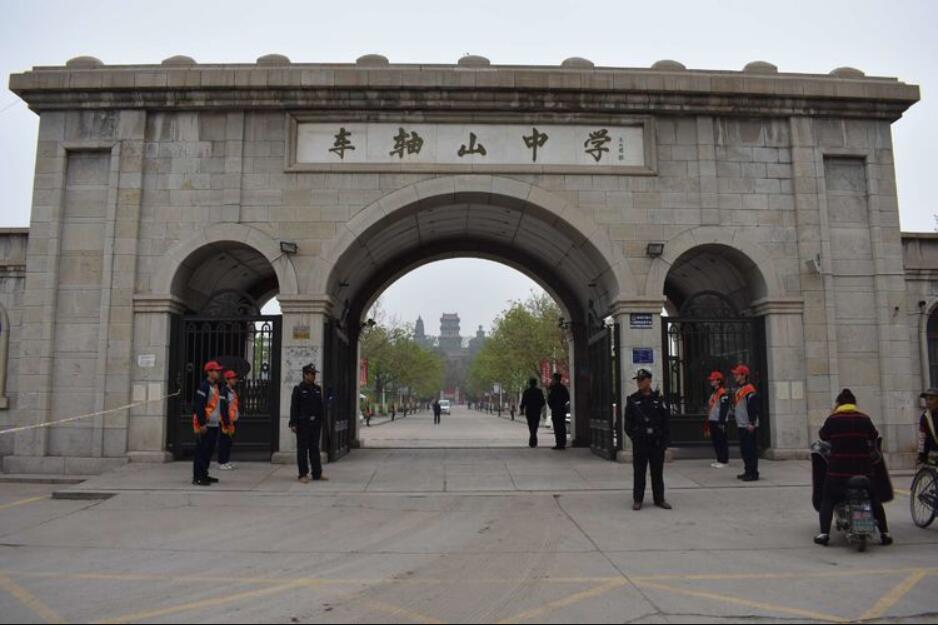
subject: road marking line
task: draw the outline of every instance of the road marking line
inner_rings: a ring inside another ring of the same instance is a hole
[[[637,583],[665,581],[729,581],[752,580],[764,581],[811,578],[820,579],[869,575],[907,574],[923,571],[928,575],[938,574],[938,568],[921,569],[917,568],[905,568],[901,569],[865,569],[811,573],[786,573],[718,574],[684,574],[637,576],[630,576],[631,580]]]
[[[848,623],[850,619],[832,615],[771,604],[753,601],[723,594],[683,589],[661,584],[646,582],[640,582],[633,580],[639,586],[676,594],[726,603],[757,609],[771,614],[778,613],[789,614],[812,620],[840,623]]]
[[[66,621],[56,612],[47,606],[30,592],[17,584],[11,579],[5,575],[0,575],[0,588],[11,595],[47,623],[65,623]]]
[[[530,620],[560,608],[568,607],[583,600],[600,596],[605,593],[628,584],[628,580],[621,578],[616,578],[606,583],[588,590],[576,593],[565,598],[548,603],[540,607],[528,610],[520,613],[512,617],[499,621],[499,625],[504,624],[519,623],[523,621]]]
[[[893,588],[885,595],[879,599],[873,607],[861,616],[859,620],[870,620],[879,619],[887,611],[913,590],[918,583],[928,575],[927,570],[919,570],[906,577],[903,581]]]
[[[159,609],[123,615],[107,619],[96,621],[96,623],[113,624],[118,624],[142,621],[149,621],[156,618],[188,611],[215,607],[238,601],[281,593],[300,587],[315,585],[306,580],[302,580],[294,582],[267,588],[222,596]]]
[[[0,510],[4,510],[18,506],[36,502],[42,500],[48,499],[48,496],[38,496],[14,502],[8,504],[0,505]]]
[[[421,614],[399,606],[375,600],[364,600],[364,604],[393,617],[402,616],[411,620],[417,623],[422,623],[428,625],[441,625],[446,622],[432,617]]]

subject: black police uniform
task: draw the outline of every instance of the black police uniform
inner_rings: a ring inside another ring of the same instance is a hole
[[[319,385],[304,382],[294,387],[292,395],[290,419],[289,426],[295,429],[297,440],[297,460],[300,479],[308,475],[312,464],[312,476],[314,480],[319,480],[322,476],[322,469],[320,453],[320,446],[324,412],[322,390]]]
[[[665,503],[665,492],[663,472],[666,451],[670,443],[669,410],[658,390],[646,395],[636,392],[628,397],[625,417],[625,432],[633,442],[634,498],[635,503],[643,503],[646,485],[646,472],[650,465],[654,500],[655,504]]]
[[[565,449],[567,444],[567,432],[566,421],[567,405],[570,401],[570,395],[566,386],[559,382],[550,385],[547,402],[552,414],[552,421],[557,449]]]

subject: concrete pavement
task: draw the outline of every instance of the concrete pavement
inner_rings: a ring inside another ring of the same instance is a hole
[[[845,622],[849,621],[938,622],[938,530],[919,530],[911,524],[905,491],[887,507],[897,545],[860,554],[839,544],[823,550],[811,543],[818,522],[811,506],[806,463],[764,463],[764,482],[742,485],[732,469],[716,471],[705,461],[679,461],[665,467],[673,511],[629,510],[631,467],[602,461],[585,450],[450,449],[364,449],[326,468],[331,482],[298,485],[291,467],[244,463],[213,489],[193,489],[188,464],[136,465],[77,485],[0,484],[0,622],[477,622]],[[80,496],[109,494],[106,500],[59,500],[48,497],[54,491]],[[900,489],[911,480],[897,478]]]
[[[425,411],[403,418],[399,415],[393,423],[386,422],[370,427],[362,427],[360,436],[363,447],[370,448],[455,448],[478,447],[527,447],[528,441],[527,423],[518,415],[515,421],[510,421],[507,412],[502,419],[495,415],[467,409],[463,406],[454,406],[452,415],[442,415],[440,424],[434,426],[432,412]],[[551,447],[554,443],[552,431],[542,429],[541,443]]]

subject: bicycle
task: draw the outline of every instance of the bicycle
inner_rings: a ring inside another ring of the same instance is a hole
[[[910,496],[910,506],[913,522],[920,528],[927,528],[933,523],[938,512],[938,468],[935,457],[930,457],[927,462],[919,469],[913,481]]]

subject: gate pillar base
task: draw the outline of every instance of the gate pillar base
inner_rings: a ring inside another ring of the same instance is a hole
[[[130,463],[145,463],[156,464],[169,463],[173,461],[173,456],[170,452],[162,451],[136,451],[127,453],[127,458]]]

